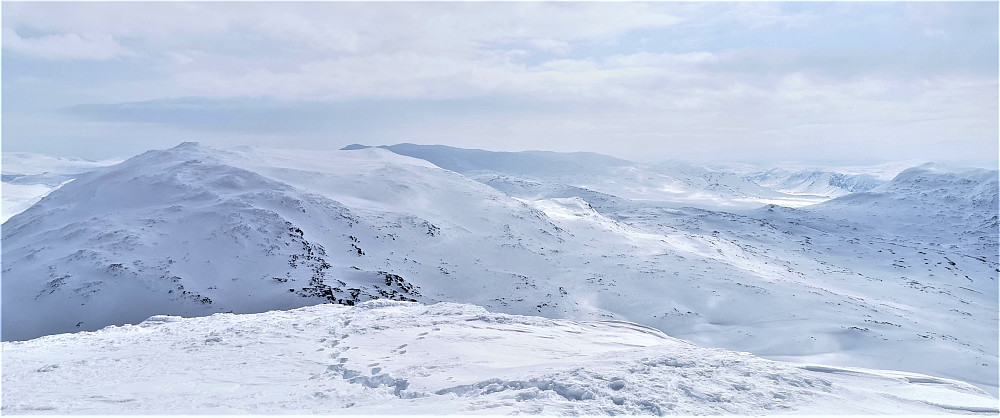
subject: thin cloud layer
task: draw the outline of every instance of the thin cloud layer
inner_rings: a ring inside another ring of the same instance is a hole
[[[86,33],[82,34],[70,33],[59,35],[49,35],[32,38],[24,38],[18,35],[14,30],[4,29],[3,34],[3,48],[9,51],[35,57],[50,59],[78,59],[107,60],[124,54],[125,50],[109,34],[96,34]]]
[[[630,158],[759,159],[806,160],[822,158],[850,159],[862,146],[871,159],[919,158],[995,165],[997,145],[997,4],[986,3],[294,3],[4,3],[3,12],[4,149],[115,156],[192,138],[215,144],[280,142],[304,147],[331,148],[349,143],[418,141],[496,149],[591,150]],[[219,120],[179,116],[177,103],[208,107]],[[239,117],[278,109],[271,118]],[[348,119],[371,122],[340,125],[328,121]]]

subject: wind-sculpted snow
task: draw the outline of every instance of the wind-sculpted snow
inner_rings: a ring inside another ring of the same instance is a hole
[[[361,251],[350,231],[355,222],[350,211],[335,202],[299,191],[251,172],[227,166],[192,145],[165,151],[152,151],[104,171],[82,176],[3,225],[3,336],[4,340],[31,338],[50,333],[97,329],[108,325],[139,321],[153,314],[202,315],[226,311],[251,312],[308,305],[326,301],[349,304],[377,297],[410,300],[419,296],[419,291],[400,277],[390,272],[360,269],[350,263]],[[295,224],[303,221],[342,234],[332,254]]]
[[[351,307],[325,305],[256,314],[223,314],[191,319],[157,315],[137,325],[106,328],[96,332],[54,335],[28,341],[3,343],[3,414],[258,414],[262,413],[331,414],[429,414],[642,415],[878,413],[909,414],[969,413],[997,414],[997,400],[969,384],[919,374],[813,365],[797,365],[761,359],[747,353],[702,348],[633,323],[610,321],[569,321],[491,313],[477,306],[443,303],[428,306],[414,303],[374,301]]]
[[[764,172],[754,173],[745,177],[762,186],[786,193],[798,195],[811,195],[825,197],[837,197],[852,193],[868,191],[886,183],[869,174],[857,174],[853,175],[819,170],[814,169],[810,170],[772,169]]]
[[[438,145],[397,144],[377,147],[389,150],[400,155],[404,155],[428,161],[439,167],[456,172],[481,171],[490,171],[519,174],[578,175],[582,168],[600,169],[604,167],[622,167],[632,165],[629,161],[594,153],[579,152],[575,153],[561,153],[545,151],[497,152],[473,149],[464,149]]]
[[[580,191],[586,194],[598,193],[619,198],[707,208],[744,208],[779,202],[789,205],[802,205],[821,201],[815,198],[793,196],[760,186],[736,174],[679,163],[650,166],[592,153],[561,153],[536,151],[502,152],[463,149],[437,145],[398,144],[378,147],[395,153],[425,160],[445,169],[457,172],[495,187],[515,197],[534,199],[541,197],[557,198],[579,196],[575,191]],[[355,145],[349,149],[365,149],[365,146]]]
[[[773,207],[735,212],[684,207],[676,202],[634,199],[636,181],[616,190],[612,163],[588,172],[589,184],[603,184],[607,191],[536,177],[482,171],[462,174],[376,147],[344,151],[304,151],[243,148],[223,151],[186,143],[171,150],[150,152],[98,173],[84,175],[5,223],[3,230],[3,339],[8,340],[136,322],[155,314],[191,316],[225,312],[259,312],[327,302],[349,305],[374,298],[472,303],[497,312],[583,320],[627,319],[703,345],[752,352],[766,357],[832,365],[905,370],[967,381],[995,393],[997,385],[997,261],[995,241],[977,241],[995,227],[995,181],[986,176],[941,183],[931,179],[885,186],[804,209]],[[733,185],[726,178],[698,176],[692,187]],[[937,224],[918,219],[922,213],[940,213]],[[559,156],[565,167],[578,156]],[[857,194],[869,197],[848,205]]]
[[[92,161],[76,159],[54,157],[37,154],[13,152],[3,152],[2,157],[2,214],[0,214],[0,222],[4,222],[11,217],[25,210],[53,190],[70,181],[83,173],[98,170],[104,167],[118,163],[120,161]]]
[[[808,209],[808,211],[830,218],[846,219],[883,234],[892,234],[898,239],[920,244],[936,250],[956,251],[997,262],[998,234],[998,171],[981,169],[956,169],[934,164],[926,164],[903,171],[888,184],[864,193],[858,193],[842,197]]]

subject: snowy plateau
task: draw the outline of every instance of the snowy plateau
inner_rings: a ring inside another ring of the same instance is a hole
[[[328,151],[249,148],[218,149],[186,142],[172,149],[150,151],[126,160],[93,162],[15,153],[3,155],[2,306],[2,410],[3,414],[374,413],[601,415],[607,414],[998,413],[998,171],[933,164],[862,167],[704,167],[685,163],[641,164],[591,153],[499,152],[407,144]]]

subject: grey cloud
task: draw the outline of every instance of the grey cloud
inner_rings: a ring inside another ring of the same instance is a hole
[[[180,129],[215,132],[294,135],[306,133],[321,133],[333,135],[394,129],[441,118],[465,118],[483,115],[506,115],[543,112],[552,109],[552,104],[518,101],[504,98],[439,100],[364,100],[342,101],[282,101],[266,99],[206,99],[188,98],[129,103],[76,105],[62,109],[62,113],[96,121],[127,123],[157,124]]]
[[[360,143],[364,138],[385,138],[380,142],[422,141],[484,148],[537,147],[649,154],[676,152],[705,157],[761,153],[808,154],[809,147],[851,150],[864,141],[878,141],[880,150],[941,150],[968,157],[993,154],[997,132],[997,4],[947,3],[318,3],[4,3],[3,30],[19,37],[4,37],[4,144],[19,147],[72,142],[73,135],[102,144],[195,137],[206,142],[267,142],[321,147],[329,145],[330,136]],[[90,57],[116,57],[103,61],[59,61],[38,57],[45,48],[24,44],[25,40],[55,43],[91,40]]]

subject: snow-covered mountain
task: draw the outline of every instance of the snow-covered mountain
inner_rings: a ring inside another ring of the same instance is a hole
[[[788,327],[788,334],[802,333],[794,320],[834,323],[832,318],[820,319],[828,313],[862,320],[847,327],[834,344],[839,348],[820,349],[793,339],[780,349],[750,342],[761,339],[748,334],[738,347],[770,358],[843,364],[838,358],[853,357],[850,364],[887,368],[891,364],[912,364],[903,368],[932,374],[958,376],[996,392],[998,337],[997,325],[998,264],[997,170],[948,169],[938,165],[926,165],[901,172],[894,180],[877,188],[800,209],[772,206],[733,214],[692,209],[668,211],[654,207],[623,211],[615,214],[640,229],[677,228],[693,234],[709,234],[737,244],[746,252],[798,278],[803,287],[841,300],[816,300],[820,305],[800,304],[798,313],[760,317],[770,322],[772,329]],[[948,357],[932,353],[949,344],[956,354]],[[706,344],[713,344],[692,334],[673,333]],[[729,332],[744,332],[746,325],[740,325]],[[790,277],[776,271],[771,277]]]
[[[83,173],[99,169],[120,162],[115,160],[95,161],[20,152],[4,152],[0,164],[0,170],[2,170],[2,214],[0,214],[0,223],[4,222],[12,216],[26,209],[56,188]]]
[[[544,151],[499,152],[476,149],[466,149],[440,145],[423,145],[404,143],[395,145],[379,146],[377,148],[387,149],[395,153],[425,160],[445,169],[461,173],[476,171],[491,171],[522,175],[575,176],[584,171],[600,172],[609,168],[632,166],[632,162],[604,155],[585,152],[564,153]],[[344,148],[345,150],[369,148],[367,146],[355,144]]]
[[[562,153],[542,151],[504,152],[464,149],[438,145],[398,144],[378,147],[403,155],[426,160],[438,166],[480,181],[516,197],[531,199],[572,197],[580,193],[597,194],[638,201],[655,202],[659,205],[689,206],[713,209],[753,208],[769,203],[797,206],[819,202],[824,199],[791,195],[764,187],[733,173],[682,163],[654,165],[641,164],[593,153]],[[351,145],[345,149],[362,149],[364,145]]]
[[[886,183],[869,174],[857,174],[853,175],[813,169],[809,170],[795,170],[776,168],[766,171],[746,176],[746,178],[762,186],[793,195],[810,195],[824,197],[837,197],[852,193],[868,191]]]
[[[20,152],[3,152],[2,157],[3,182],[20,183],[37,183],[55,186],[80,174],[92,171],[121,162],[120,160],[108,160],[94,161],[75,158],[59,157],[40,154]]]
[[[331,301],[347,304],[378,296],[422,300],[464,300],[521,313],[546,311],[553,316],[565,315],[569,307],[557,307],[551,298],[560,294],[560,278],[575,273],[550,259],[570,237],[540,211],[478,182],[422,161],[378,149],[328,152],[241,149],[227,152],[185,143],[170,150],[149,152],[103,171],[82,176],[4,224],[3,339],[23,339],[56,332],[97,329],[110,324],[136,323],[153,314],[202,315],[217,312],[257,312]]]
[[[172,316],[155,316],[136,326],[110,327],[99,331],[55,335],[24,342],[4,342],[3,413],[88,414],[252,414],[267,413],[376,414],[429,413],[433,414],[638,415],[889,413],[893,414],[998,413],[996,398],[966,383],[918,374],[768,361],[746,353],[702,348],[634,323],[598,321],[577,322],[491,313],[477,306],[443,303],[430,306],[403,302],[371,301],[352,307],[325,305],[248,315],[219,314],[208,317],[184,319]]]
[[[614,158],[583,174],[586,183],[571,183],[572,173],[475,171],[460,173],[377,147],[324,152],[241,148],[224,151],[186,143],[170,150],[152,151],[67,184],[3,225],[3,340],[19,340],[52,333],[97,329],[110,324],[137,323],[152,315],[204,315],[220,312],[260,312],[327,302],[351,304],[374,298],[469,302],[495,312],[586,320],[615,319],[640,323],[702,345],[749,351],[765,357],[836,365],[912,371],[962,380],[995,392],[997,384],[997,260],[898,234],[887,237],[877,225],[830,216],[821,209],[795,210],[777,207],[733,212],[684,207],[676,201],[640,200],[632,192],[648,178],[621,177]],[[888,218],[885,232],[925,227],[898,215]],[[505,165],[528,171],[537,155],[515,153]],[[951,228],[927,229],[947,242],[966,225]],[[577,157],[600,164],[600,156],[555,155],[579,168]],[[656,172],[649,184],[679,178]],[[874,204],[872,220],[893,209]],[[971,205],[963,209],[989,213],[990,207]]]
[[[939,164],[928,163],[902,172],[887,184],[864,193],[858,193],[842,197],[808,209],[808,211],[831,218],[848,219],[881,232],[895,234],[899,239],[920,243],[934,249],[958,251],[996,261],[998,245],[998,170],[951,167]]]

